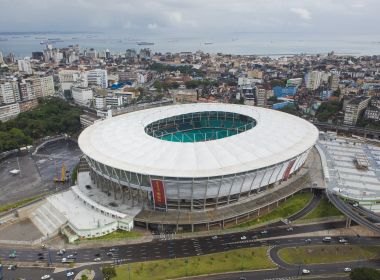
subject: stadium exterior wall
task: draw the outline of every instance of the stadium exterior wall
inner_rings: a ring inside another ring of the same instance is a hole
[[[116,199],[118,194],[121,200],[130,199],[143,204],[147,207],[157,210],[165,210],[172,209],[192,211],[199,211],[209,209],[213,209],[238,202],[247,199],[251,199],[254,195],[265,191],[272,185],[285,181],[305,163],[310,150],[310,149],[295,157],[277,164],[263,168],[236,174],[228,174],[216,177],[200,178],[186,178],[164,177],[151,176],[150,174],[139,174],[114,168],[103,164],[94,160],[87,156],[86,159],[91,169],[91,177],[99,187],[112,190]],[[154,197],[154,191],[152,187],[152,179],[161,182],[163,188],[164,204],[156,205]]]

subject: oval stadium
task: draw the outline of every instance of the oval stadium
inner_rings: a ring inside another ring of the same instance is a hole
[[[174,105],[132,112],[98,122],[85,129],[80,136],[78,142],[84,156],[82,160],[87,166],[92,184],[115,199],[118,204],[132,205],[142,210],[134,216],[135,224],[154,227],[158,225],[173,226],[194,230],[194,226],[201,225],[208,227],[215,225],[223,226],[225,222],[234,221],[241,217],[249,218],[263,203],[269,207],[273,201],[278,201],[279,197],[273,200],[267,194],[280,196],[281,192],[286,193],[288,182],[297,182],[297,174],[305,162],[318,137],[318,131],[311,123],[292,115],[273,110],[250,106],[212,103],[200,103],[196,104]]]

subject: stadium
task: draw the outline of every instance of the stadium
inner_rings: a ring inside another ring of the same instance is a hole
[[[78,142],[84,156],[92,182],[99,188],[108,190],[119,203],[132,203],[141,207],[141,211],[135,218],[135,223],[145,225],[162,224],[169,225],[208,224],[218,221],[218,215],[228,216],[226,212],[233,218],[248,212],[254,208],[255,201],[267,192],[276,192],[276,188],[283,188],[285,182],[298,172],[305,162],[318,137],[318,130],[310,123],[302,119],[282,112],[251,106],[210,103],[174,105],[132,112],[98,122],[87,128],[81,133]],[[217,213],[224,210],[224,214]]]

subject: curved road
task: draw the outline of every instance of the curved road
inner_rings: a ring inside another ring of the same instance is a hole
[[[326,190],[327,195],[329,199],[334,205],[336,207],[345,215],[357,223],[375,232],[380,234],[380,227],[368,219],[367,216],[363,216],[355,210],[352,207],[349,203],[345,202],[332,192],[328,190]]]

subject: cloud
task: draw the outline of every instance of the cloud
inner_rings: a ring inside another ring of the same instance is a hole
[[[303,8],[291,8],[290,11],[296,14],[301,18],[305,20],[311,20],[311,15],[309,11],[307,9]]]
[[[156,23],[150,23],[147,25],[148,29],[153,30],[158,28],[158,24]]]

